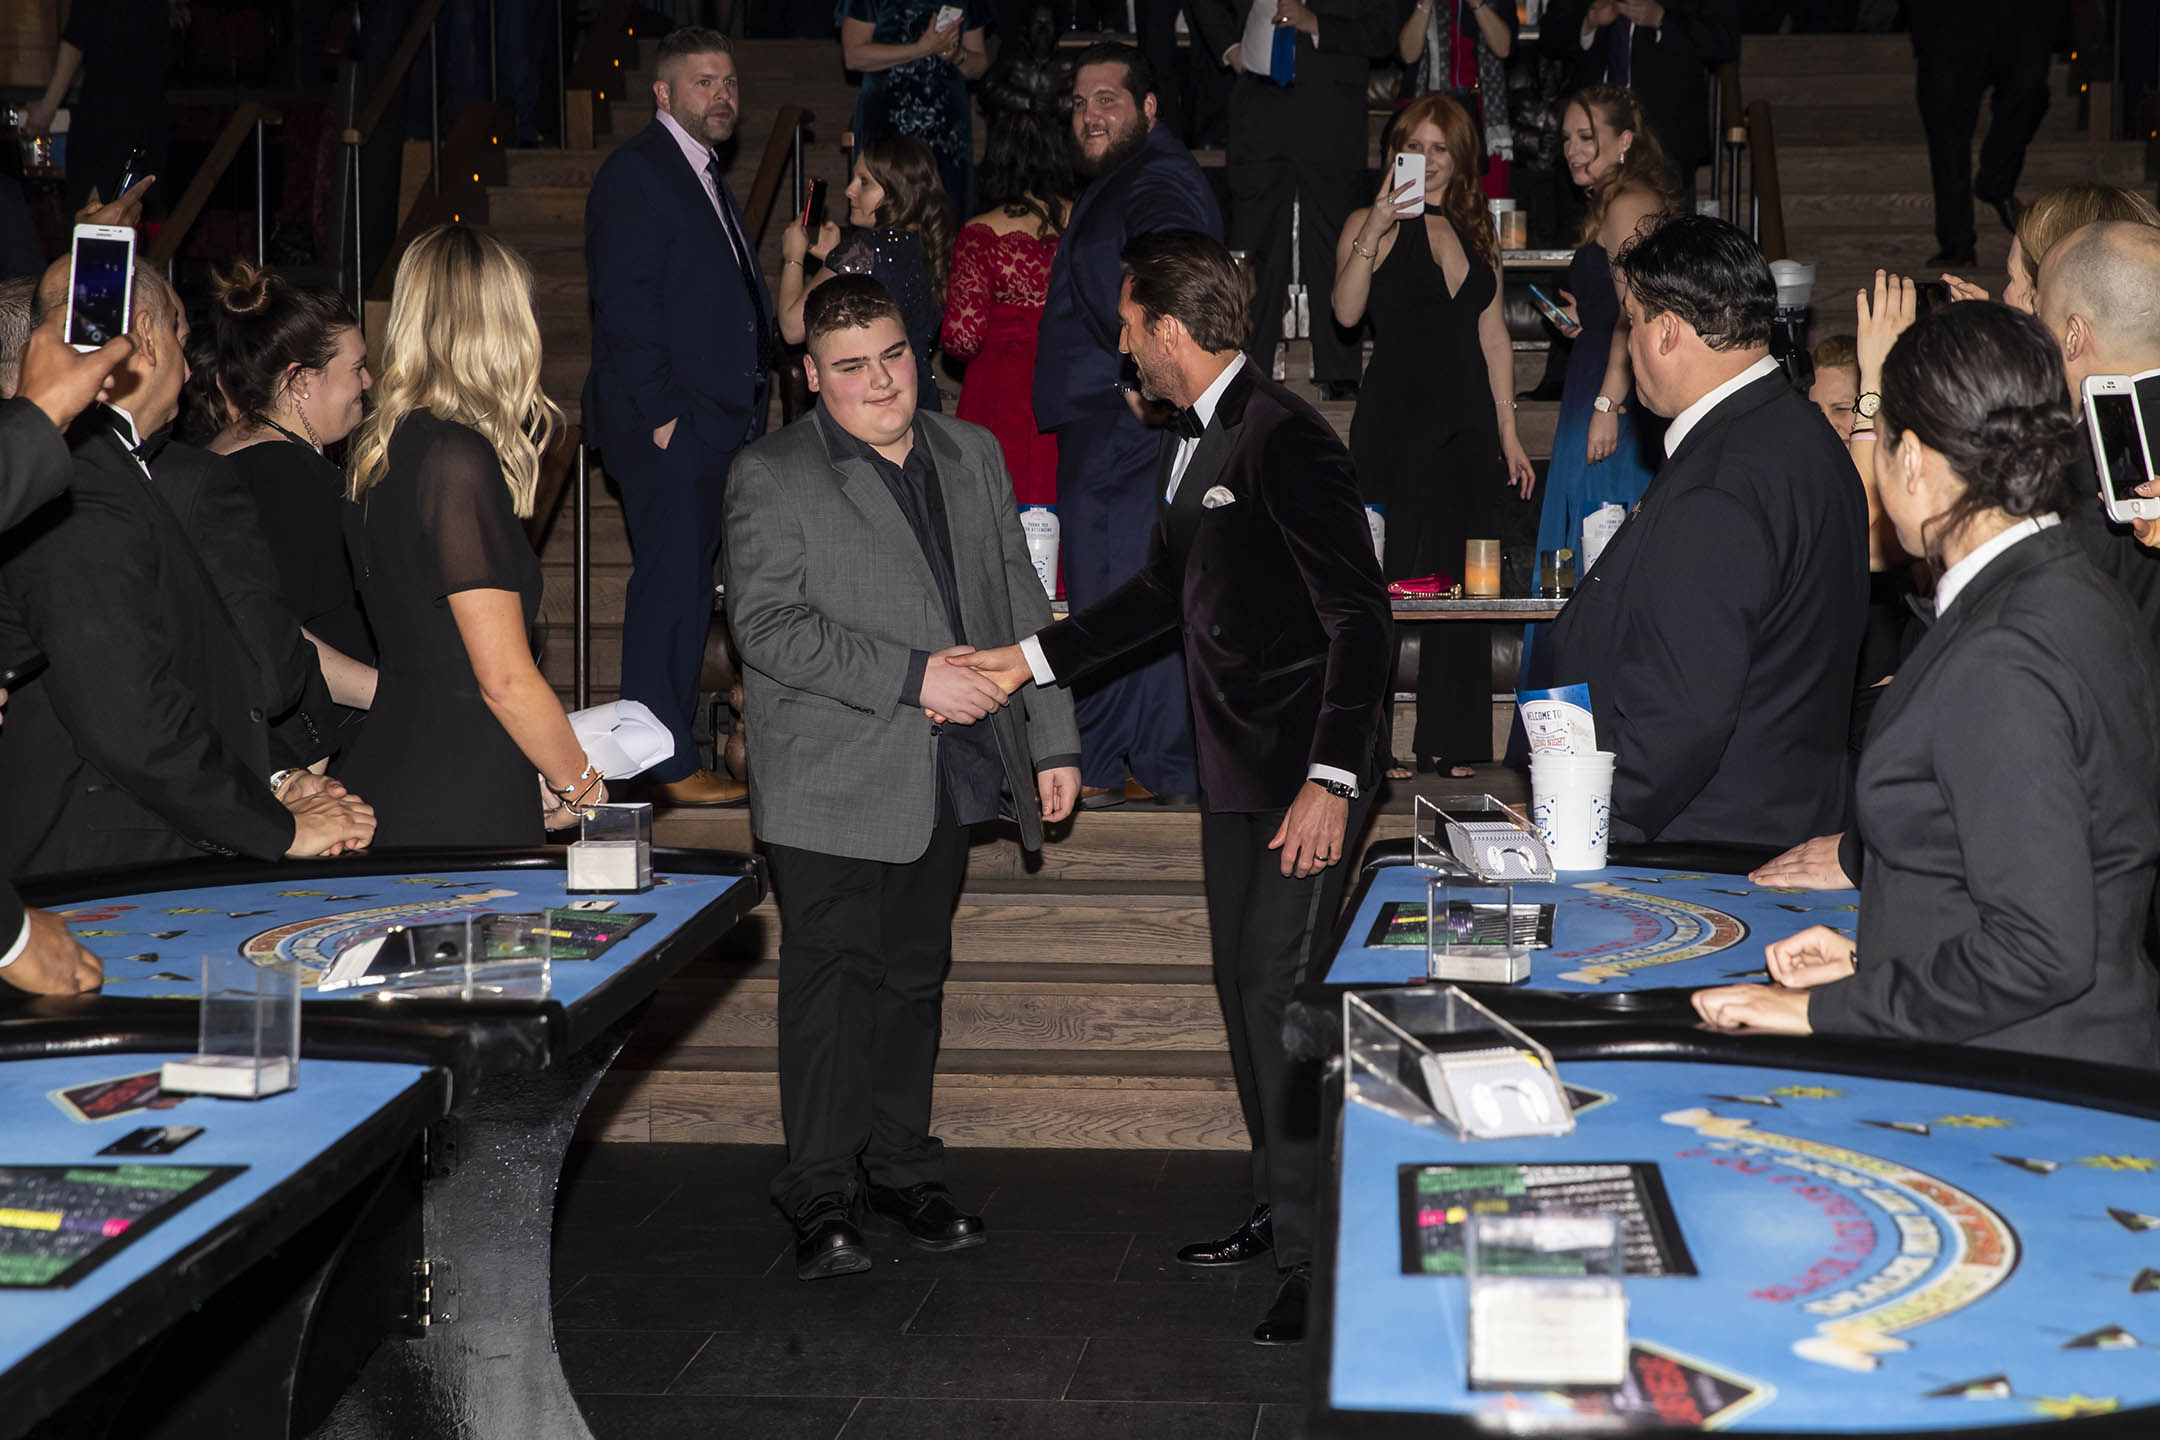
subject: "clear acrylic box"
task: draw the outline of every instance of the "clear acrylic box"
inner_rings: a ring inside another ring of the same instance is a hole
[[[1345,992],[1343,1052],[1348,1057],[1347,1098],[1409,1122],[1446,1129],[1462,1140],[1570,1133],[1574,1127],[1572,1111],[1549,1050],[1451,984]]]
[[[610,804],[589,807],[581,820],[580,838],[568,847],[566,888],[572,893],[637,893],[651,889],[652,806],[648,803]]]
[[[1423,796],[1414,797],[1413,862],[1421,868],[1443,873],[1467,874],[1490,882],[1552,882],[1555,871],[1541,836],[1526,814],[1489,795],[1466,801],[1451,801],[1444,811]]]
[[[297,966],[286,959],[260,965],[235,952],[203,956],[198,1052],[191,1060],[168,1062],[162,1067],[160,1087],[168,1091],[257,1099],[296,1087],[300,1050],[300,991]]]
[[[1627,1379],[1627,1310],[1622,1251],[1623,1222],[1604,1212],[1547,1212],[1532,1214],[1481,1214],[1469,1216],[1464,1227],[1464,1271],[1468,1305],[1468,1382],[1472,1388],[1540,1390],[1579,1386],[1617,1387]]]
[[[1427,937],[1427,977],[1452,983],[1523,984],[1531,977],[1531,949],[1543,914],[1540,905],[1516,902],[1514,886],[1506,881],[1490,882],[1468,875],[1435,873],[1428,880]]]
[[[475,912],[445,920],[409,926],[392,926],[385,935],[347,948],[327,968],[317,987],[324,994],[350,990],[356,998],[544,999],[551,993],[553,929],[552,912]]]

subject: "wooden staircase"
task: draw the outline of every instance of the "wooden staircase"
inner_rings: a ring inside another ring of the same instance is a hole
[[[1210,975],[1196,813],[1134,806],[1078,816],[1035,858],[1007,838],[979,838],[958,912],[937,1091],[937,1130],[955,1144],[1236,1149],[1245,1143]],[[1774,103],[1793,255],[1818,261],[1818,334],[1850,329],[1849,295],[1879,262],[1910,268],[1934,248],[1924,145],[1912,103],[1911,53],[1902,37],[1749,37],[1743,71],[1746,95]],[[621,1140],[778,1141],[780,1133],[776,1076],[777,918],[769,901],[716,952],[698,960],[667,987],[586,1117],[585,1134]],[[510,152],[506,183],[489,191],[490,227],[532,260],[546,355],[545,386],[574,421],[590,351],[581,224],[585,190],[610,145],[649,122],[650,41],[599,120],[595,150]],[[806,166],[837,197],[847,178],[838,145],[855,99],[828,41],[750,41],[736,52],[746,103],[729,181],[745,193],[778,105],[805,104],[817,117]],[[614,697],[629,546],[602,472],[593,488],[594,699]],[[2024,194],[2078,178],[2136,182],[2143,162],[2135,145],[2090,145],[2074,131],[2074,103],[2059,95],[2028,162]],[[572,527],[565,517],[545,542],[547,671],[560,690],[569,689]],[[656,830],[662,843],[752,849],[746,811],[663,812]],[[1309,384],[1308,345],[1291,344],[1287,376],[1346,437],[1355,405],[1324,400]],[[1525,401],[1517,425],[1541,472],[1551,447],[1557,405]],[[1407,834],[1411,786],[1391,786],[1365,840]],[[1522,795],[1519,779],[1490,770],[1467,782],[1418,782],[1432,793]],[[1997,288],[2007,238],[1983,210],[1981,283]],[[786,194],[759,241],[768,276],[777,276]],[[1517,354],[1518,390],[1537,383],[1545,357]],[[1504,532],[1535,528],[1535,503],[1515,506]],[[1398,753],[1407,753],[1407,706],[1398,706]]]

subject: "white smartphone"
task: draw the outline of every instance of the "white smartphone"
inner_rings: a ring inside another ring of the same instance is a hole
[[[1403,152],[1394,155],[1389,192],[1391,196],[1400,194],[1406,184],[1415,186],[1410,204],[1422,210],[1426,171],[1426,157],[1422,154]]]
[[[130,330],[135,231],[126,227],[78,225],[73,230],[66,341],[78,351],[90,352]]]
[[[951,29],[961,21],[965,12],[960,6],[948,4],[941,6],[934,19],[934,28],[942,31]]]
[[[2098,477],[2100,495],[2109,519],[2125,524],[2135,519],[2160,519],[2160,499],[2137,496],[2134,488],[2153,477],[2145,421],[2140,412],[2138,384],[2126,375],[2088,375],[2082,385],[2084,409]]]

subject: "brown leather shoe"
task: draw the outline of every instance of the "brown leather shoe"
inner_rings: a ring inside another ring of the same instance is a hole
[[[666,804],[678,807],[725,807],[746,804],[748,792],[746,783],[700,768],[684,779],[660,784],[657,789]]]

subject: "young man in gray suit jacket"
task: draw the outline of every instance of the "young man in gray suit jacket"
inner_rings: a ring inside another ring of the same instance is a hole
[[[735,463],[726,497],[723,557],[730,622],[744,666],[745,720],[756,746],[750,779],[753,829],[766,848],[782,924],[779,1022],[781,1102],[790,1159],[770,1192],[797,1228],[797,1274],[805,1280],[869,1269],[872,1259],[854,1220],[865,1178],[869,1207],[927,1249],[955,1249],[984,1239],[981,1219],[958,1208],[946,1188],[941,1143],[928,1129],[943,980],[951,956],[951,916],[966,869],[967,826],[1009,816],[1030,850],[1077,801],[1079,740],[1070,701],[1061,690],[1030,694],[1011,704],[992,681],[946,658],[1013,642],[1051,622],[1050,605],[1025,548],[1007,468],[989,431],[916,408],[916,373],[897,305],[869,276],[839,276],[813,291],[805,307],[808,381],[821,400],[815,415],[747,448]]]

